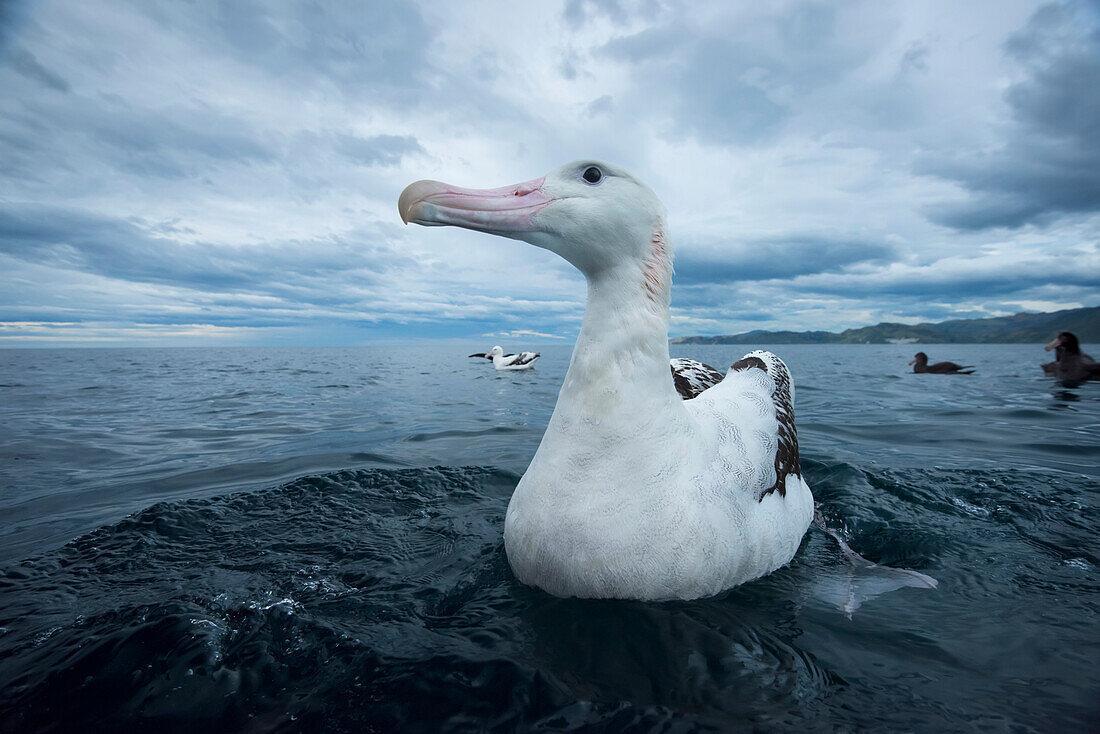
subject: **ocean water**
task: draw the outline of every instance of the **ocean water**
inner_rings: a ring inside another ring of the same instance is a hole
[[[1040,346],[1000,345],[921,347],[933,357],[978,365],[973,377],[908,374],[912,346],[775,346],[793,371],[803,468],[827,524],[877,568],[854,567],[831,536],[813,526],[789,567],[712,599],[659,604],[556,599],[517,583],[507,566],[501,536],[507,499],[538,444],[569,360],[569,346],[547,347],[534,372],[503,373],[465,355],[487,345],[295,349],[0,350],[0,731],[320,731],[856,731],[1095,731],[1100,725],[1099,574],[1100,383],[1069,387],[1042,376]],[[682,346],[672,352],[724,367],[748,350],[738,347]],[[894,584],[889,568],[917,570],[939,581],[935,589]]]

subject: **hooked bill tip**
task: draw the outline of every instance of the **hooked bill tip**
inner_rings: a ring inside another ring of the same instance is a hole
[[[444,185],[437,181],[421,180],[408,185],[400,194],[398,204],[399,214],[404,224],[407,224],[414,219],[413,212],[414,207],[432,193],[437,193],[444,189]]]

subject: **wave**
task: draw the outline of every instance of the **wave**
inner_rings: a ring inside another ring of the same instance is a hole
[[[855,551],[876,563],[928,570],[942,581],[936,592],[907,589],[866,601],[856,614],[844,615],[820,594],[820,583],[851,563],[825,532],[811,531],[791,566],[709,600],[657,604],[553,598],[517,583],[508,569],[501,537],[505,508],[519,475],[491,467],[376,468],[311,474],[267,490],[157,504],[57,549],[8,567],[0,576],[0,731],[93,731],[139,726],[173,731],[200,727],[244,731],[501,730],[812,728],[826,709],[830,725],[853,728],[952,728],[964,721],[999,722],[998,698],[976,694],[999,686],[1002,697],[1016,679],[987,676],[1001,649],[1044,677],[1067,664],[1036,648],[997,644],[1009,625],[1026,641],[1042,609],[1013,607],[1011,622],[1002,615],[1018,593],[1055,599],[1075,584],[1086,592],[1095,561],[1082,535],[1094,530],[1085,518],[1066,529],[1088,483],[1009,472],[867,470],[843,461],[808,457],[803,465],[829,526]],[[1091,635],[1088,593],[1058,603],[1066,618],[1057,638],[1083,647]],[[1070,695],[1054,718],[1068,725],[1083,723],[1088,711]],[[992,564],[967,528],[981,537],[990,532],[1005,556]],[[971,629],[970,645],[942,638],[942,629]],[[1030,727],[1049,722],[1045,708],[1017,719]]]

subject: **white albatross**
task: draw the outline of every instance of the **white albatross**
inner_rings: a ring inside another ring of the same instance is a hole
[[[467,356],[485,358],[491,360],[496,370],[524,370],[534,368],[534,362],[540,358],[540,353],[524,351],[517,354],[504,354],[502,346],[493,346],[490,352],[485,354],[477,353]]]
[[[507,557],[517,579],[558,596],[658,600],[703,598],[772,572],[791,561],[815,512],[811,490],[801,476],[793,417],[794,388],[784,362],[769,352],[757,351],[734,363],[721,380],[685,400],[670,373],[668,333],[672,254],[665,232],[664,208],[652,191],[618,166],[586,161],[567,164],[542,178],[493,190],[462,189],[436,181],[417,181],[401,192],[398,205],[403,221],[429,226],[451,225],[522,240],[557,253],[579,269],[587,279],[587,303],[582,327],[553,413],[538,450],[513,493],[506,514],[504,536]]]

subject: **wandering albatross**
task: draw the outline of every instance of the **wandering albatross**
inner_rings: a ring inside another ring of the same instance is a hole
[[[557,253],[581,271],[587,279],[587,303],[581,330],[553,413],[538,450],[510,498],[503,536],[508,560],[518,580],[558,596],[658,600],[703,598],[772,572],[791,561],[814,515],[813,494],[801,474],[793,415],[794,387],[784,362],[767,351],[754,351],[735,363],[719,381],[706,381],[706,369],[696,368],[696,392],[688,375],[676,381],[677,363],[669,359],[668,335],[672,250],[666,236],[664,207],[652,191],[621,168],[596,161],[577,161],[532,181],[490,190],[465,189],[435,181],[417,181],[402,191],[398,204],[403,221],[429,226],[456,226],[521,240]]]
[[[475,357],[488,359],[492,361],[496,370],[524,370],[533,368],[535,361],[540,358],[540,353],[524,351],[517,354],[504,354],[501,346],[497,345],[488,353],[483,354],[479,353],[468,355],[471,359]]]

